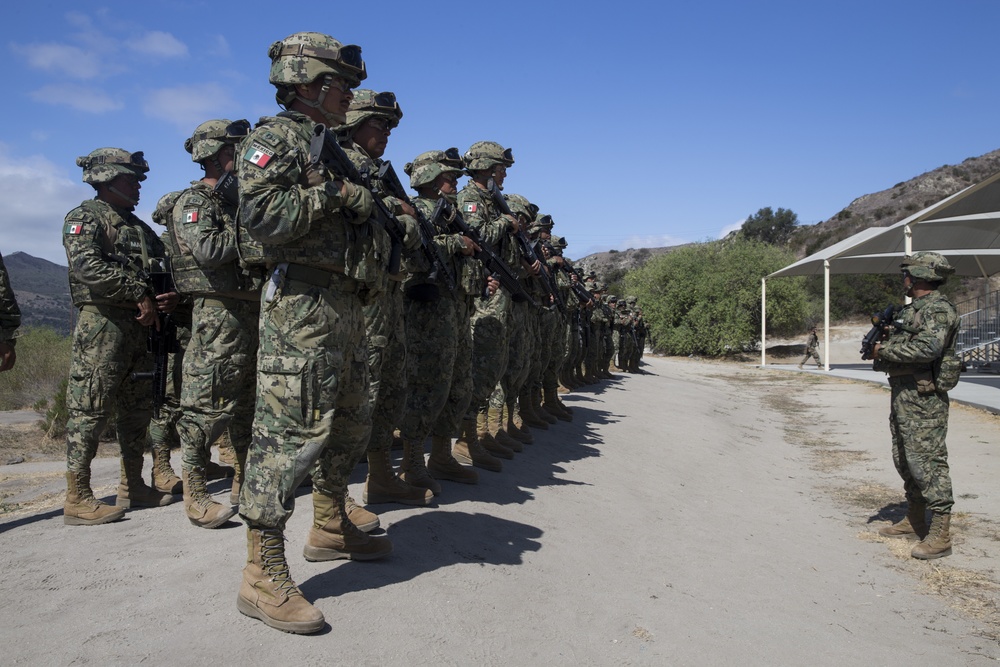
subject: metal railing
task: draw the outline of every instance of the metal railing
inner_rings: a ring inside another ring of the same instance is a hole
[[[969,369],[974,368],[982,372],[1000,373],[1000,290],[987,295],[973,298],[956,305],[960,318],[960,327],[956,342],[956,352]]]

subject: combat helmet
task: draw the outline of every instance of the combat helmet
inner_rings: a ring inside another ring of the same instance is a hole
[[[390,129],[397,127],[403,115],[394,93],[390,92],[378,92],[368,89],[357,89],[354,93],[346,118],[346,123],[340,128],[346,130],[353,130],[357,128],[367,119],[374,116],[384,117],[388,120]]]
[[[344,115],[331,113],[323,110],[322,105],[333,78],[343,78],[352,89],[367,77],[365,64],[361,56],[361,47],[354,45],[344,45],[330,36],[314,32],[299,32],[273,43],[269,48],[268,55],[271,60],[269,80],[277,88],[276,99],[280,105],[287,106],[297,98],[294,86],[300,84],[309,84],[323,76],[325,84],[317,100],[298,99],[309,107],[319,110],[331,123],[342,124],[345,120]]]
[[[553,226],[552,217],[548,214],[538,215],[537,214],[527,230],[533,235],[545,230],[550,233]],[[551,234],[550,236],[550,243],[551,241]]]
[[[900,266],[903,271],[910,274],[914,278],[935,283],[944,283],[955,270],[944,256],[938,253],[927,251],[920,251],[905,257]]]
[[[443,151],[437,150],[427,151],[419,155],[412,161],[404,165],[404,173],[410,176],[410,186],[415,189],[433,183],[440,174],[447,173],[461,174],[463,170],[462,159],[457,148],[452,147]]]
[[[199,163],[214,156],[227,144],[234,145],[238,143],[249,134],[250,126],[249,121],[242,119],[234,122],[227,119],[213,119],[200,124],[195,130],[192,136],[184,141],[184,149],[191,154],[193,162]]]
[[[637,302],[637,297],[635,296],[627,296],[626,299],[627,304],[631,306],[631,305],[635,305]]]
[[[558,250],[563,250],[567,247],[568,243],[565,238],[557,235],[552,235],[549,241],[552,246]]]
[[[531,220],[533,216],[530,209],[531,203],[524,197],[517,194],[505,194],[504,198],[507,202],[509,207],[514,214],[524,216],[526,220]]]
[[[132,153],[120,148],[107,147],[96,149],[86,156],[78,157],[76,161],[76,165],[83,168],[83,181],[92,185],[109,182],[120,175],[136,176],[140,181],[146,180],[145,173],[149,171],[148,163],[144,158],[142,151]]]
[[[501,166],[509,167],[515,164],[511,148],[503,148],[500,144],[489,141],[481,141],[472,144],[463,157],[466,169],[470,172],[490,169],[495,166]]]

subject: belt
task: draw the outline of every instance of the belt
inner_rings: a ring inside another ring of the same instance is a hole
[[[288,263],[285,270],[284,275],[285,279],[301,282],[318,287],[329,288],[347,279],[342,269],[338,270],[321,269],[321,268],[298,264]]]
[[[127,305],[105,304],[98,305],[94,304],[87,304],[80,307],[81,312],[86,312],[104,315],[107,315],[109,311],[113,312],[116,314],[125,314],[138,309],[134,304]]]

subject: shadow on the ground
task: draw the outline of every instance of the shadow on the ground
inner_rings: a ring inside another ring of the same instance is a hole
[[[907,515],[907,502],[895,503],[885,505],[877,512],[869,517],[867,523],[883,521],[888,521],[895,523],[901,520]]]

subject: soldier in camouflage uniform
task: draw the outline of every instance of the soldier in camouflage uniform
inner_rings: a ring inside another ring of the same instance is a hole
[[[913,299],[897,316],[888,339],[874,346],[874,370],[888,373],[891,392],[890,428],[895,466],[903,481],[908,504],[908,516],[901,521],[878,531],[883,535],[894,537],[923,538],[910,553],[921,560],[951,555],[950,518],[954,501],[945,440],[949,414],[948,380],[957,381],[959,361],[953,352],[959,321],[955,306],[937,290],[954,270],[942,255],[932,252],[918,252],[905,258],[901,265],[906,294]],[[926,512],[928,508],[932,513],[931,524],[927,527]],[[955,374],[949,378],[942,377],[943,368]]]
[[[515,271],[519,271],[521,256],[511,235],[516,230],[518,223],[516,219],[501,212],[488,191],[487,184],[492,179],[501,188],[508,168],[514,163],[511,151],[494,142],[482,141],[473,144],[463,156],[463,162],[470,179],[458,195],[459,211],[472,228],[477,229],[483,240]],[[491,415],[489,399],[507,368],[509,349],[509,327],[511,315],[511,295],[502,289],[491,296],[477,297],[476,309],[471,319],[473,346],[472,372],[473,378],[472,399],[466,421],[478,421],[480,414],[499,420],[495,413]],[[453,452],[458,460],[487,470],[498,471],[502,469],[502,462],[490,454],[478,440],[469,444],[469,456],[460,451]]]
[[[809,334],[806,345],[805,355],[798,365],[798,369],[802,369],[805,363],[811,358],[815,361],[817,368],[821,368],[822,366],[820,358],[818,354],[819,341],[816,327],[810,327]]]
[[[67,495],[64,507],[64,522],[69,525],[96,525],[120,519],[129,506],[162,506],[174,501],[171,495],[148,487],[142,479],[143,456],[152,409],[149,385],[132,379],[132,373],[150,371],[152,364],[146,348],[147,326],[160,327],[158,312],[173,312],[179,299],[174,292],[155,296],[148,272],[166,255],[161,241],[149,227],[132,213],[139,200],[140,184],[149,168],[141,153],[131,153],[118,148],[102,148],[76,160],[83,169],[83,178],[98,194],[67,214],[63,231],[72,301],[80,311],[73,337],[73,355],[67,392]],[[91,462],[96,454],[99,438],[114,414],[121,453],[121,480],[115,509],[97,500],[90,487]]]
[[[16,356],[15,348],[16,342],[16,330],[20,326],[21,318],[20,311],[12,289],[2,255],[0,255],[0,372],[7,371],[14,367]]]
[[[558,371],[565,355],[565,338],[563,324],[573,302],[578,302],[577,297],[568,290],[568,283],[561,285],[558,278],[566,276],[560,268],[566,262],[552,244],[553,239],[551,233],[553,222],[550,215],[536,214],[535,221],[528,231],[538,238],[547,270],[563,304],[562,310],[553,305],[539,311],[539,343],[544,349],[540,367],[535,381],[537,386],[541,391],[542,402],[539,408],[559,420],[572,422],[572,412],[567,409],[558,398]]]
[[[447,214],[444,210],[435,218],[434,213],[443,198],[451,205],[449,211],[453,216],[457,202],[457,181],[464,169],[457,148],[444,151],[429,151],[421,154],[403,168],[410,177],[410,186],[419,193],[413,203],[435,227],[434,242],[444,270],[454,277],[455,291],[449,290],[445,276],[437,274],[429,261],[420,255],[412,264],[404,286],[404,308],[409,346],[407,357],[408,395],[400,430],[404,446],[403,462],[404,478],[412,484],[440,493],[439,479],[469,484],[478,483],[476,471],[459,463],[452,453],[451,438],[456,431],[461,432],[454,449],[469,460],[479,438],[477,423],[465,418],[472,394],[472,343],[470,320],[475,298],[484,293],[484,279],[479,265],[471,256],[480,249],[475,243],[452,228]],[[431,456],[425,465],[423,442],[429,434],[432,440]]]
[[[390,274],[382,292],[364,307],[368,354],[369,392],[372,414],[372,425],[367,444],[368,472],[363,499],[365,503],[399,503],[409,505],[427,505],[434,495],[430,490],[411,485],[396,476],[389,461],[394,429],[402,416],[407,394],[407,337],[404,323],[402,282],[406,274],[402,265],[397,273]],[[376,179],[391,132],[398,125],[403,115],[393,93],[361,89],[354,92],[346,122],[338,130],[345,151],[357,168],[384,194],[385,190]],[[383,197],[386,204],[406,232],[402,252],[409,261],[420,239],[412,208],[406,203],[391,197]],[[355,503],[348,495],[346,501],[350,518],[361,530],[370,531],[380,526],[378,517]],[[382,230],[385,257],[392,252],[387,234]]]
[[[193,525],[206,528],[219,527],[235,514],[241,480],[251,437],[250,429],[255,404],[254,385],[262,271],[240,267],[236,225],[238,194],[232,174],[239,142],[249,134],[250,124],[245,120],[213,119],[200,124],[183,146],[204,172],[203,178],[192,182],[189,188],[168,198],[165,224],[168,234],[174,279],[178,291],[193,298],[193,324],[190,342],[183,357],[182,412],[177,424],[181,445],[185,515]],[[228,504],[213,501],[206,487],[211,445],[227,428],[236,456],[236,475]]]
[[[247,562],[237,600],[240,612],[286,632],[309,634],[324,627],[324,615],[304,598],[291,577],[285,555],[283,529],[294,507],[296,487],[312,471],[313,521],[303,553],[308,560],[374,559],[391,553],[391,541],[362,533],[348,518],[344,502],[349,475],[364,452],[371,425],[363,301],[384,282],[384,271],[367,252],[364,241],[371,238],[372,195],[365,187],[340,178],[309,159],[310,144],[318,125],[334,127],[344,123],[354,89],[366,75],[360,49],[319,33],[296,33],[270,46],[270,81],[276,88],[276,100],[288,110],[275,117],[264,117],[244,142],[237,157],[241,216],[251,236],[262,245],[262,255],[272,272],[262,294],[255,419],[239,511],[248,528]]]

